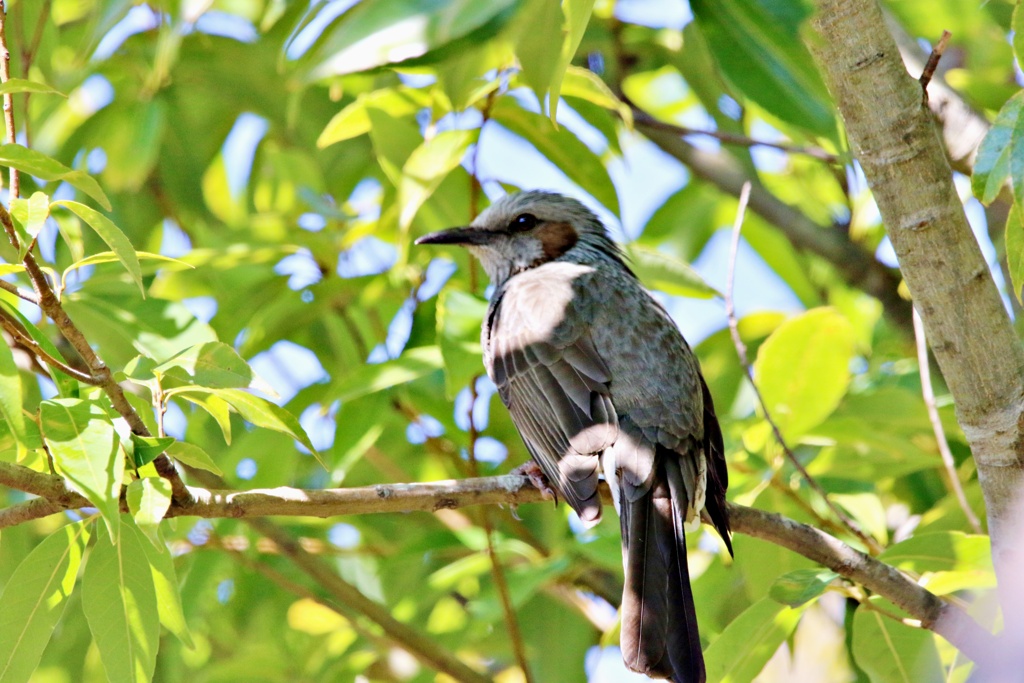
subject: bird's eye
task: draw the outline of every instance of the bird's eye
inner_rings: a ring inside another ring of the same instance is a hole
[[[515,232],[520,232],[529,230],[535,227],[539,222],[536,216],[528,213],[524,213],[513,219],[509,226],[510,231]]]

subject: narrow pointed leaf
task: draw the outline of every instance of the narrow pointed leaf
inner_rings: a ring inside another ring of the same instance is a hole
[[[945,680],[943,669],[933,633],[926,630],[906,625],[881,613],[861,606],[855,612],[852,625],[852,653],[859,667],[869,675],[872,683],[914,683]],[[891,611],[891,605],[877,597],[871,597],[870,602]]]
[[[130,525],[123,525],[123,532],[136,534],[149,562],[157,600],[160,624],[174,635],[189,648],[194,647],[192,638],[185,617],[181,599],[179,583],[176,574],[173,558],[166,546],[158,547],[149,541],[142,531]]]
[[[28,438],[27,427],[28,422],[23,413],[22,385],[20,372],[15,362],[12,350],[0,339],[0,414],[18,441],[25,444]]]
[[[129,509],[137,524],[142,525],[155,525],[161,521],[169,508],[171,503],[171,486],[167,480],[159,477],[144,477],[130,483],[127,488],[126,497]]]
[[[78,202],[66,200],[61,200],[52,203],[56,206],[61,206],[71,211],[91,226],[104,242],[108,245],[128,271],[141,293],[145,295],[142,280],[141,268],[137,254],[131,243],[122,231],[108,218],[94,209]]]
[[[125,529],[120,535],[116,544],[101,526],[98,539],[88,559],[83,578],[82,606],[109,680],[136,683],[148,683],[153,677],[159,641],[159,609],[150,566],[142,540],[134,530]],[[128,528],[133,523],[126,517],[121,525]]]
[[[23,329],[27,331],[36,343],[56,359],[61,359],[62,355],[46,335],[45,335],[14,306],[0,299],[0,306],[5,312],[18,320]],[[67,398],[76,396],[78,384],[76,380],[58,369],[50,368],[52,378],[56,384],[61,397]]]
[[[58,471],[71,483],[72,487],[90,500],[100,511],[111,530],[115,530],[119,519],[119,496],[124,467],[124,459],[118,448],[118,437],[106,412],[99,405],[77,399],[54,399],[41,402],[40,408],[44,437]]]
[[[181,462],[192,467],[205,470],[218,475],[223,475],[223,472],[203,449],[193,444],[178,441],[171,445],[167,450],[168,455]]]
[[[54,94],[67,98],[65,94],[45,84],[29,80],[18,78],[11,78],[0,84],[0,95],[6,94],[23,93]]]
[[[188,374],[194,384],[210,388],[248,388],[254,379],[254,374],[249,366],[233,347],[221,342],[205,342],[188,348],[153,369],[155,373],[166,374],[170,371],[178,369]]]
[[[20,564],[7,581],[5,590],[0,597],[0,683],[26,683],[31,677],[55,628],[60,620],[75,584],[88,535],[85,521],[65,526],[44,539]]]
[[[459,165],[472,141],[476,138],[477,132],[468,130],[452,130],[439,133],[412,152],[403,169],[399,191],[401,208],[399,224],[402,229],[408,229],[422,205],[438,187],[447,175]]]
[[[751,606],[733,620],[705,651],[705,658],[708,680],[724,683],[740,683],[754,680],[785,639],[792,633],[803,610],[784,606],[769,598],[764,598]]]
[[[83,171],[72,170],[49,156],[15,143],[0,144],[0,165],[14,168],[46,181],[65,181],[94,199],[106,210],[112,210],[108,199],[96,180]]]

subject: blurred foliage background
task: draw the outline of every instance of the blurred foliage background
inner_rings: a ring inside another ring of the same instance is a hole
[[[23,168],[21,196],[88,203],[120,228],[137,251],[137,279],[93,215],[54,203],[38,222],[3,190],[21,229],[38,236],[37,259],[57,274],[64,309],[119,379],[133,379],[131,401],[185,463],[218,470],[234,488],[332,488],[505,473],[529,457],[480,364],[479,324],[486,307],[487,281],[461,251],[411,248],[416,235],[468,222],[490,199],[515,188],[555,189],[578,197],[600,214],[697,350],[722,420],[730,469],[729,499],[810,523],[864,549],[786,460],[753,396],[727,331],[723,302],[729,235],[743,178],[756,184],[736,268],[739,327],[768,407],[799,460],[893,563],[936,593],[965,601],[988,626],[995,620],[988,539],[958,504],[925,407],[911,319],[883,227],[804,40],[811,6],[799,0],[387,0],[287,2],[283,0],[8,0],[6,27],[13,76],[41,85],[13,95],[18,144],[96,178],[102,190],[27,166],[8,145],[2,161]],[[69,513],[3,529],[0,539],[0,605],[10,623],[28,619],[33,553],[71,553],[56,627],[35,637],[42,655],[36,670],[22,645],[6,647],[3,680],[70,681],[419,681],[452,680],[418,661],[300,568],[263,530],[235,520],[122,518],[119,544],[111,547],[105,526]],[[583,531],[564,506],[536,505],[510,510],[471,510],[277,521],[287,534],[404,624],[497,682],[522,681],[492,571],[485,522],[505,577],[534,681],[628,681],[615,646],[621,567],[617,518]],[[734,562],[710,531],[691,534],[690,569],[711,680],[813,681],[964,681],[971,666],[945,640],[892,618],[898,609],[788,550],[738,535]],[[891,0],[883,4],[908,50],[926,54],[944,28],[954,33],[939,73],[983,124],[1021,88],[1009,36],[1013,1]],[[107,645],[89,601],[120,600],[101,591],[144,569],[155,550],[135,525],[166,548],[180,589],[180,620],[165,618],[158,645],[135,632]],[[94,390],[60,388],[17,347],[19,406],[53,424],[106,418],[47,416],[47,399],[100,403]],[[968,176],[957,176],[965,207],[1008,303],[1017,311],[1003,245],[1005,209],[973,200]],[[968,504],[977,516],[984,510],[968,448],[936,372],[937,407]],[[3,422],[0,459],[47,471],[40,445]],[[77,359],[39,309],[2,290],[0,300],[21,313],[74,364]],[[140,641],[154,645],[121,675],[107,652]],[[5,281],[29,287],[17,265],[0,265]],[[234,393],[250,384],[262,398],[255,409]],[[120,578],[98,567],[101,558],[120,558]],[[19,264],[21,255],[6,242],[0,249],[5,264]],[[203,373],[198,360],[246,381],[232,385],[218,372]],[[4,488],[0,500],[19,504],[27,494]],[[75,583],[82,549],[86,576]]]

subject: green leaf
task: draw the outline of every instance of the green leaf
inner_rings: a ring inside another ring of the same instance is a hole
[[[552,75],[549,98],[549,113],[552,123],[556,120],[557,108],[564,76],[583,38],[596,0],[565,0],[563,6],[568,32],[562,45],[561,55]],[[617,206],[614,210],[618,214]]]
[[[940,531],[919,534],[891,546],[880,555],[880,559],[899,569],[920,574],[927,572],[976,570],[988,572],[993,571],[991,560],[991,546],[989,537],[984,535],[972,535],[957,531]]]
[[[401,207],[399,225],[404,230],[408,229],[422,205],[438,187],[447,175],[460,164],[469,146],[477,138],[478,130],[451,130],[439,133],[412,152],[404,165],[399,190],[399,203]]]
[[[784,606],[768,598],[764,598],[748,608],[732,621],[720,635],[714,639],[705,651],[705,661],[708,680],[724,683],[735,683],[752,681],[796,626],[802,610]]]
[[[204,394],[194,393],[192,394],[182,393],[177,396],[198,406],[208,413],[215,421],[220,428],[225,442],[230,445],[232,436],[229,407],[225,401],[212,394]]]
[[[551,0],[528,0],[518,17],[515,44],[515,53],[521,68],[519,77],[523,83],[532,89],[542,107],[553,80],[561,59],[562,50],[567,36],[564,29],[565,19],[562,9],[562,3]],[[553,100],[557,99],[557,93],[553,93]]]
[[[317,141],[317,147],[322,148],[369,133],[371,129],[371,119],[367,110],[372,108],[385,112],[391,117],[402,118],[412,117],[420,110],[431,105],[431,100],[425,92],[410,88],[401,87],[383,89],[369,93],[360,94],[356,99],[330,120]]]
[[[837,573],[821,568],[811,568],[791,571],[777,578],[771,588],[769,594],[772,599],[782,604],[792,607],[798,607],[822,595],[832,581],[839,577]]]
[[[265,399],[239,389],[207,389],[199,387],[185,387],[180,390],[173,390],[167,393],[187,397],[192,394],[208,392],[228,403],[246,420],[252,424],[286,434],[300,443],[311,452],[326,470],[326,465],[296,418],[285,409]]]
[[[23,413],[22,385],[20,372],[15,362],[12,351],[5,342],[0,341],[0,413],[17,440],[26,446],[30,444],[30,434],[27,421]],[[38,445],[38,435],[36,441]]]
[[[88,537],[86,522],[78,522],[64,527],[46,537],[19,565],[7,581],[5,589],[0,597],[0,683],[27,683],[38,664],[45,648],[58,624],[73,590]]]
[[[124,529],[116,544],[101,526],[96,543],[88,559],[83,577],[82,606],[109,680],[139,683],[149,683],[154,673],[159,640],[159,607],[144,543],[134,530]],[[122,520],[122,527],[132,527],[130,517]]]
[[[786,321],[760,346],[754,367],[756,380],[768,410],[776,423],[787,437],[795,439],[820,423],[832,413],[844,395],[850,378],[849,365],[854,353],[854,331],[848,321],[832,308],[817,308]]]
[[[168,455],[181,462],[192,467],[205,470],[218,475],[223,475],[223,471],[215,464],[210,456],[202,449],[196,445],[184,442],[177,441],[167,448]]]
[[[339,386],[333,388],[332,395],[343,402],[350,401],[356,398],[404,384],[444,368],[443,354],[438,346],[409,348],[397,359],[382,363],[363,366],[346,376]]]
[[[852,651],[856,664],[870,676],[872,683],[917,683],[923,681],[940,681],[945,679],[934,636],[928,631],[903,624],[880,613],[861,606],[855,612],[852,624]],[[877,597],[871,597],[870,604],[889,605]]]
[[[119,497],[125,462],[118,448],[118,438],[113,425],[103,408],[97,404],[77,399],[52,399],[40,403],[40,412],[44,437],[57,469],[75,488],[99,509],[112,533],[115,533],[119,517]]]
[[[720,295],[714,288],[707,284],[695,269],[687,263],[668,254],[651,248],[632,244],[627,251],[632,268],[645,286],[662,291],[671,295],[707,299]]]
[[[836,121],[828,93],[800,34],[801,25],[809,15],[810,9],[800,2],[774,3],[767,0],[692,0],[690,6],[696,20],[724,74],[742,93],[782,120],[802,127],[815,134],[831,138],[836,138]]]
[[[1022,288],[1024,288],[1024,216],[1019,203],[1015,202],[1010,211],[1005,227],[1005,234],[1004,243],[1008,270],[1012,281],[1013,293],[1019,302],[1024,303],[1022,296]]]
[[[487,302],[464,292],[447,288],[441,292],[437,302],[437,339],[444,361],[446,394],[450,400],[475,377],[481,374],[481,367],[480,327],[487,310]]]
[[[363,71],[387,64],[424,56],[431,51],[470,35],[495,23],[501,24],[515,4],[515,0],[496,0],[484,3],[473,0],[437,0],[425,3],[420,0],[363,0],[336,19],[324,31],[320,39],[303,59],[313,64],[311,75],[314,79]]]
[[[54,159],[39,152],[15,143],[0,144],[0,165],[12,167],[46,181],[65,181],[94,199],[106,210],[111,210],[111,206],[107,197],[94,178],[83,171],[72,170]]]
[[[62,355],[51,341],[31,322],[14,306],[0,299],[0,306],[5,312],[18,320],[23,329],[27,331],[36,343],[56,359],[61,359]],[[74,397],[77,393],[78,384],[76,380],[58,369],[50,368],[50,374],[56,384],[61,397]]]
[[[165,545],[159,547],[149,542],[142,531],[130,525],[124,525],[122,529],[124,533],[134,533],[137,537],[139,544],[144,550],[150,566],[158,608],[160,624],[178,638],[182,643],[191,648],[194,646],[183,610],[178,580],[176,574],[173,558]]]
[[[581,67],[569,66],[565,73],[561,88],[561,97],[575,97],[585,100],[603,108],[614,112],[626,123],[627,127],[632,128],[633,122],[632,109],[620,100],[602,79],[592,71]]]
[[[11,78],[0,84],[0,95],[6,94],[23,93],[54,94],[67,98],[65,94],[45,84],[29,80],[18,78]]]
[[[144,297],[145,296],[140,265],[136,251],[124,233],[110,220],[92,208],[78,202],[66,200],[55,201],[51,206],[61,206],[68,209],[91,226],[104,242],[108,245],[128,271]]]
[[[571,180],[576,183],[611,211],[617,215],[620,209],[616,189],[602,161],[576,136],[563,127],[556,129],[548,118],[524,109],[511,96],[498,97],[492,109],[492,118],[510,131],[526,140],[553,163]]]
[[[172,437],[164,437],[142,436],[135,434],[130,434],[130,442],[123,442],[127,449],[130,443],[130,455],[133,462],[136,467],[141,467],[152,461],[167,449],[176,440]]]
[[[10,214],[16,219],[16,228],[19,228],[19,260],[23,260],[25,256],[34,244],[49,215],[49,197],[45,193],[36,191],[28,200],[20,198],[11,200]]]
[[[129,509],[137,524],[141,526],[158,524],[163,518],[170,506],[172,497],[170,482],[160,477],[144,477],[131,482],[128,486],[126,492],[126,498]]]
[[[118,261],[121,259],[112,251],[105,251],[84,258],[67,267],[62,274],[61,279],[62,288],[66,286],[66,279],[69,274],[75,270],[87,266]],[[137,251],[136,256],[140,261],[147,260],[160,261],[182,266],[189,269],[196,269],[194,266],[182,260],[150,252]]]
[[[153,369],[154,373],[165,374],[174,369],[179,369],[188,374],[196,385],[212,388],[248,388],[253,380],[254,374],[249,366],[233,347],[221,342],[206,342],[189,347]]]
[[[1013,180],[1014,195],[1019,206],[1024,190],[1024,172],[1020,169],[1024,162],[1024,90],[1016,94],[1007,101],[997,115],[991,127],[979,146],[973,170],[972,181],[972,188],[975,195],[982,203],[988,204],[995,200],[1008,178]]]

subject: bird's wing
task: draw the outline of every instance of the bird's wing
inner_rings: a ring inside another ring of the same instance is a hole
[[[548,478],[587,524],[600,519],[601,505],[597,487],[601,453],[614,442],[618,431],[617,418],[608,389],[612,374],[591,340],[586,311],[572,291],[572,278],[550,268],[554,273],[518,277],[503,291],[495,305],[487,341],[490,374],[531,454]]]

